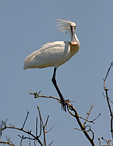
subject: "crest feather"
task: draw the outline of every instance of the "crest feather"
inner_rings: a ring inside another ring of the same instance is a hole
[[[60,19],[56,19],[59,21],[57,21],[58,25],[56,25],[60,28],[58,30],[63,32],[66,31],[68,32],[66,32],[67,34],[70,30],[70,25],[73,24],[77,25],[73,22]]]

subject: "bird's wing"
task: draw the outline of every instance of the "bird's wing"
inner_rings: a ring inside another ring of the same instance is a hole
[[[59,62],[63,60],[63,56],[64,58],[68,51],[68,42],[61,41],[57,41],[55,42],[51,42],[44,45],[38,50],[29,55],[26,59],[24,63],[24,68],[30,68],[28,67],[32,68],[30,67],[34,68],[36,67],[40,68],[44,67],[53,66]]]

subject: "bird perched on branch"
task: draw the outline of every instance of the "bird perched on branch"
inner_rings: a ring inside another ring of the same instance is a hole
[[[28,56],[26,58],[24,62],[24,69],[33,68],[37,68],[54,67],[54,71],[52,79],[52,81],[58,93],[61,100],[61,104],[62,104],[64,110],[66,111],[66,108],[67,102],[64,98],[60,91],[56,82],[56,71],[58,67],[66,62],[74,55],[79,51],[79,47],[80,47],[79,41],[75,32],[76,26],[76,24],[74,22],[58,19],[58,24],[60,32],[61,31],[68,31],[65,33],[69,32],[71,37],[71,42],[67,41],[60,41],[50,42],[44,45],[38,50],[32,53]]]

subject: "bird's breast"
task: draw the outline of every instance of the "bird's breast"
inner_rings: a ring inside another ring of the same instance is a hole
[[[72,45],[70,41],[69,43],[70,51],[71,56],[75,55],[79,50],[79,45]]]

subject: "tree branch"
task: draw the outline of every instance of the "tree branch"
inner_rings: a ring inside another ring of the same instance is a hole
[[[93,107],[94,103],[93,103],[88,113],[87,112],[87,117],[83,125],[83,127],[84,127],[89,117],[91,111]]]
[[[45,134],[50,131],[53,127],[48,131],[45,130],[45,129],[47,126],[48,121],[49,117],[50,116],[48,116],[46,121],[44,125],[41,114],[39,107],[37,107],[39,115],[40,121],[40,131],[38,136],[37,132],[38,122],[38,118],[36,118],[36,135],[35,135],[30,131],[28,131],[24,130],[25,125],[28,118],[28,116],[29,112],[27,110],[27,114],[26,117],[22,126],[22,128],[15,127],[13,124],[13,127],[10,123],[10,126],[7,126],[5,121],[4,123],[4,128],[3,126],[2,131],[6,129],[11,129],[23,132],[23,133],[28,134],[28,137],[25,137],[23,134],[22,136],[18,135],[21,139],[20,144],[22,146],[22,143],[23,139],[27,139],[31,140],[36,141],[42,146],[46,146],[46,138]],[[0,143],[12,145],[10,146],[16,146],[9,140],[6,142],[0,141]],[[42,143],[40,139],[39,139],[42,133],[42,128],[43,130],[43,139],[44,139]],[[29,145],[31,145],[30,142]],[[34,144],[35,146],[35,143]]]
[[[104,80],[104,86],[105,94],[107,95],[102,94],[105,96],[103,97],[106,97],[109,110],[111,118],[111,123],[110,124],[111,130],[112,140],[113,138],[113,114],[109,100],[110,101],[111,101],[108,95],[108,90],[110,89],[106,88],[105,84],[107,79],[107,78],[112,66],[113,66],[113,62],[111,62],[110,67],[109,67],[105,77],[103,80]],[[113,103],[112,101],[111,103]]]
[[[93,105],[91,107],[89,111],[90,112],[86,114],[88,114],[86,119],[83,118],[79,116],[77,112],[74,107],[69,103],[74,101],[67,101],[66,105],[67,103],[67,109],[70,114],[75,118],[76,118],[77,121],[81,129],[82,132],[83,130],[83,132],[92,145],[93,146],[95,146],[93,139],[94,141],[94,133],[90,128],[87,132],[85,129],[85,126],[86,122],[89,122],[88,120],[88,118],[92,109]],[[60,104],[61,102],[61,100],[59,98],[51,96],[39,95],[40,91],[38,94],[37,92],[33,93],[29,92],[31,94],[29,95],[34,95],[34,98],[42,97],[43,98],[48,98],[57,100]],[[93,135],[93,137],[91,138],[88,133],[90,130]],[[80,120],[80,118],[84,119],[85,121],[83,125],[82,124]],[[97,119],[96,117],[94,120],[90,121],[90,122],[94,123],[92,122]],[[42,122],[43,128],[44,126]],[[75,113],[72,113],[73,112]]]

